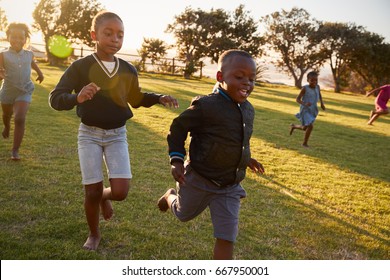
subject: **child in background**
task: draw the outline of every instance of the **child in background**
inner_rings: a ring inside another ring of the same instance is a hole
[[[10,45],[9,49],[0,54],[0,78],[3,82],[0,91],[0,100],[3,113],[2,116],[4,127],[2,133],[2,137],[6,139],[9,138],[10,132],[12,115],[14,114],[14,127],[13,144],[11,156],[11,160],[20,160],[19,151],[24,135],[25,129],[26,117],[32,98],[32,94],[34,90],[34,84],[31,80],[31,69],[34,69],[38,75],[36,81],[42,82],[44,78],[42,72],[34,60],[33,52],[25,49],[23,49],[31,35],[28,26],[23,23],[10,23],[6,29],[6,35]]]
[[[325,106],[322,99],[320,88],[318,84],[318,73],[313,71],[308,73],[307,78],[309,84],[304,86],[301,90],[297,98],[296,97],[296,102],[300,104],[300,111],[295,116],[301,121],[301,125],[290,124],[290,136],[296,128],[305,131],[304,140],[302,146],[308,148],[308,141],[310,137],[312,131],[314,127],[313,125],[316,118],[318,114],[317,102],[320,101],[321,107],[325,111]]]
[[[377,119],[382,115],[388,114],[389,110],[387,106],[387,102],[389,101],[390,95],[390,85],[385,85],[378,88],[376,88],[366,93],[367,97],[376,92],[379,91],[379,92],[375,100],[375,110],[370,111],[370,115],[369,120],[367,124],[370,125]]]
[[[256,172],[264,173],[263,166],[250,156],[250,139],[253,129],[254,109],[247,99],[254,88],[256,73],[256,63],[248,53],[238,50],[229,50],[221,55],[218,64],[217,80],[219,84],[219,88],[210,95],[194,98],[189,108],[173,120],[168,137],[171,172],[177,184],[177,191],[171,187],[158,201],[159,210],[166,212],[169,208],[179,220],[185,222],[194,218],[209,207],[214,230],[215,243],[213,259],[232,259],[234,243],[238,232],[238,218],[241,198],[246,197],[246,192],[239,183],[244,179],[247,166]],[[191,136],[189,158],[185,163],[184,159],[186,154],[185,142],[189,132]]]
[[[139,86],[138,75],[134,66],[114,55],[122,48],[124,33],[124,27],[121,18],[115,13],[104,11],[95,16],[92,23],[91,37],[96,43],[96,52],[74,62],[65,72],[57,85],[50,95],[49,100],[51,107],[57,110],[69,110],[77,106],[77,113],[81,120],[78,135],[78,151],[83,183],[85,190],[84,208],[89,229],[89,235],[83,247],[88,250],[96,250],[101,240],[101,234],[99,228],[99,216],[100,210],[105,220],[109,220],[113,214],[112,200],[117,201],[124,200],[127,196],[132,176],[131,171],[125,122],[133,116],[129,104],[136,109],[141,106],[148,107],[158,103],[170,107],[178,107],[177,101],[170,96],[151,93],[142,93]],[[103,177],[102,166],[103,160],[106,165],[110,184],[106,189],[103,185]]]

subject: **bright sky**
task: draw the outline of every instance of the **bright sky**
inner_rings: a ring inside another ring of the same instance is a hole
[[[139,49],[143,41],[143,38],[158,38],[163,40],[168,43],[174,43],[172,35],[164,32],[168,24],[173,23],[175,15],[178,15],[184,11],[185,7],[190,6],[195,9],[199,8],[203,10],[207,10],[221,8],[227,11],[233,11],[241,3],[245,5],[245,10],[250,11],[250,15],[255,19],[259,19],[263,16],[282,9],[289,10],[294,7],[303,8],[318,20],[337,22],[352,22],[358,25],[364,26],[367,30],[382,35],[390,44],[390,1],[386,0],[324,0],[320,1],[310,0],[243,0],[239,1],[229,0],[149,0],[134,1],[124,0],[100,0],[107,10],[115,12],[121,17],[124,22],[125,28],[125,41],[122,50],[130,50]],[[25,22],[29,24],[33,23],[32,12],[36,4],[40,0],[0,0],[0,5],[5,12],[9,22],[16,21]],[[32,38],[33,43],[41,38],[36,36]]]
[[[294,7],[306,9],[310,15],[318,20],[344,23],[351,22],[365,27],[368,31],[376,33],[384,37],[386,42],[390,43],[390,0],[384,0],[282,0],[164,0],[142,0],[138,1],[128,0],[99,0],[107,10],[117,13],[124,20],[125,32],[125,38],[121,53],[136,54],[142,43],[144,38],[158,38],[172,45],[175,41],[172,34],[164,33],[168,25],[174,22],[174,17],[182,13],[188,5],[195,9],[209,10],[221,8],[229,12],[234,11],[240,4],[244,4],[246,9],[255,20],[260,20],[261,17],[283,9],[289,11]],[[0,6],[5,12],[9,22],[17,21],[29,24],[33,22],[32,13],[39,0],[0,0]],[[264,77],[269,80],[292,84],[294,80],[279,71],[275,71],[273,66],[269,64]],[[215,65],[209,65],[203,71],[204,75],[213,76],[215,72]],[[42,43],[42,37],[39,33],[31,37],[31,43]],[[168,57],[175,57],[175,50],[168,51]],[[325,74],[329,74],[329,69],[325,68]]]

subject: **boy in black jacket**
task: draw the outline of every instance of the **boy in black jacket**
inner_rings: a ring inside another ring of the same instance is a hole
[[[264,173],[264,167],[250,156],[250,138],[253,130],[254,108],[247,100],[254,87],[256,72],[256,63],[248,53],[238,50],[230,50],[223,53],[220,58],[218,64],[217,80],[219,84],[218,90],[207,96],[197,97],[193,100],[189,108],[173,120],[168,137],[169,151],[172,175],[177,182],[177,192],[173,188],[168,190],[158,201],[158,206],[162,212],[171,209],[179,220],[186,221],[193,219],[209,206],[216,240],[214,250],[214,259],[232,259],[234,243],[238,232],[238,217],[240,205],[240,199],[247,196],[240,183],[245,177],[246,168],[249,167],[256,172]],[[191,133],[191,138],[189,158],[185,163],[184,159],[186,154],[185,143],[188,133]]]

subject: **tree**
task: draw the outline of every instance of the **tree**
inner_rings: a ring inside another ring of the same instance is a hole
[[[34,28],[41,30],[44,37],[46,51],[50,63],[55,65],[58,61],[54,56],[50,54],[48,43],[51,36],[56,35],[61,35],[66,37],[71,42],[79,42],[93,47],[92,39],[90,37],[90,29],[93,17],[102,9],[101,4],[95,0],[41,0],[37,5],[33,13],[33,17],[35,21]]]
[[[211,62],[217,62],[219,57],[222,52],[228,49],[237,48],[244,50],[250,53],[255,57],[261,55],[261,47],[262,39],[257,33],[257,24],[244,9],[244,5],[240,5],[232,14],[220,9],[205,11],[199,9],[194,10],[188,6],[183,13],[175,17],[175,22],[167,26],[167,32],[173,33],[176,38],[176,46],[179,53],[179,57],[185,61],[185,65],[184,74],[187,78],[197,70],[196,68],[200,60],[207,57],[211,58]]]
[[[357,73],[373,88],[390,83],[390,44],[384,42],[384,38],[377,34],[365,31],[355,38],[359,43],[353,54],[349,65],[352,71]]]
[[[7,18],[5,14],[5,12],[0,6],[0,31],[4,31],[7,25]]]
[[[195,10],[189,7],[186,7],[184,12],[177,16],[175,16],[175,21],[173,24],[169,24],[166,31],[172,33],[176,38],[176,45],[180,59],[183,59],[185,63],[184,74],[184,78],[190,78],[191,75],[197,71],[197,66],[202,58],[207,56],[207,49],[213,40],[224,41],[221,30],[225,30],[229,27],[226,21],[227,15],[223,10],[219,9],[206,12],[199,9]]]
[[[266,26],[265,40],[281,57],[274,62],[274,65],[293,77],[296,88],[301,88],[303,78],[306,72],[311,69],[316,70],[324,63],[324,58],[319,55],[318,43],[316,40],[315,33],[318,29],[320,23],[316,20],[311,18],[309,14],[305,9],[294,8],[290,11],[275,12],[262,18],[262,22],[264,22]]]
[[[230,25],[231,26],[229,34],[226,35],[233,43],[234,48],[243,50],[248,52],[254,57],[260,57],[262,53],[261,47],[264,43],[264,39],[260,35],[258,32],[258,25],[255,21],[249,14],[249,12],[244,10],[244,5],[240,5],[240,6],[236,8],[234,12],[231,14]]]
[[[138,50],[138,53],[141,57],[141,62],[143,66],[144,70],[145,68],[145,63],[147,59],[150,59],[152,65],[159,61],[167,54],[167,50],[169,47],[165,42],[159,39],[148,38],[144,38],[144,40],[142,44],[141,49]]]
[[[348,83],[347,79],[350,75],[349,65],[353,56],[355,55],[356,50],[360,48],[361,40],[357,40],[362,32],[364,32],[364,28],[350,23],[340,23],[326,22],[321,24],[317,32],[318,39],[320,43],[321,52],[329,63],[334,81],[334,92],[339,93],[343,84]]]
[[[227,17],[221,19],[227,21],[220,26],[223,27],[215,38],[211,38],[210,43],[207,49],[206,55],[211,58],[212,62],[217,63],[222,52],[229,49],[240,49],[248,52],[254,57],[259,57],[262,53],[261,45],[263,45],[264,41],[262,37],[258,33],[258,25],[255,21],[249,14],[249,12],[244,10],[245,6],[241,4],[231,13],[230,12],[228,19]]]

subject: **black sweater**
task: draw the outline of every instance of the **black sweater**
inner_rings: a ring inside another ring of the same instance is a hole
[[[57,110],[70,110],[77,106],[77,115],[81,118],[81,122],[87,125],[98,127],[104,129],[113,129],[123,126],[133,115],[129,105],[135,108],[142,106],[149,107],[158,103],[161,95],[152,93],[142,93],[140,90],[137,71],[134,66],[123,60],[115,57],[116,64],[114,71],[110,74],[95,54],[93,54],[76,61],[66,70],[55,88],[50,94],[49,99],[49,103],[51,107]],[[92,82],[101,88],[91,100],[78,104],[77,99],[77,95],[83,87]]]
[[[193,100],[190,107],[173,120],[168,137],[169,151],[171,162],[179,160],[183,161],[186,154],[185,143],[188,132],[190,132],[191,138],[189,157],[189,163],[192,168],[202,176],[213,182],[218,186],[223,187],[236,183],[238,183],[244,179],[246,171],[250,158],[250,147],[249,142],[253,131],[254,111],[253,106],[247,101],[241,104],[234,103],[220,88],[219,92],[214,93],[207,96],[198,97]]]

